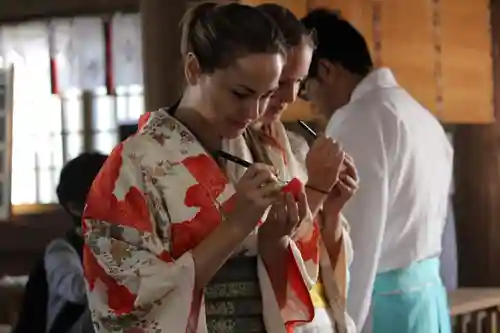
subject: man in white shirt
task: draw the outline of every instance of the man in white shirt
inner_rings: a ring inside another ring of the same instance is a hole
[[[315,29],[318,43],[302,95],[312,101],[317,112],[327,119],[326,134],[339,141],[343,147],[354,159],[359,173],[360,189],[343,211],[351,225],[354,253],[348,302],[348,311],[363,332],[387,333],[451,333],[446,294],[439,273],[439,257],[447,210],[452,170],[453,151],[442,127],[432,114],[411,97],[397,82],[388,68],[374,69],[367,45],[362,35],[346,21],[331,11],[319,9],[311,12],[302,20],[307,29]]]

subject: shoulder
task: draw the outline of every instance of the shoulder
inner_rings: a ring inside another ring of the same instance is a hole
[[[402,102],[394,99],[395,91],[399,92],[399,88],[391,88],[389,89],[381,89],[372,91],[347,106],[349,111],[347,119],[352,122],[356,122],[362,119],[363,121],[359,124],[374,125],[385,125],[398,122],[399,116],[398,110]]]
[[[381,101],[368,100],[363,98],[356,101],[346,106],[338,111],[343,113],[342,119],[328,126],[327,133],[341,142],[355,138],[357,141],[361,141],[374,143],[384,141],[397,136],[400,121],[392,108]]]
[[[67,258],[69,256],[73,256],[78,259],[78,255],[74,248],[67,241],[62,238],[58,238],[51,241],[47,246],[45,250],[44,257],[44,262],[47,267],[47,263],[54,262],[54,263],[58,261],[63,258]],[[68,260],[64,259],[62,260]]]
[[[343,112],[337,116],[336,122],[329,124],[326,133],[333,138],[339,141],[345,150],[358,161],[365,160],[375,160],[384,161],[387,157],[392,156],[397,151],[402,131],[404,131],[404,125],[401,121],[394,106],[385,98],[381,92],[371,92],[366,95],[354,101],[336,112]]]
[[[46,248],[45,253],[63,252],[76,252],[71,245],[65,239],[61,238],[56,238],[49,243]]]
[[[175,158],[179,151],[178,147],[181,140],[181,134],[178,130],[181,125],[164,110],[157,110],[159,111],[149,112],[140,117],[138,131],[134,134],[118,144],[113,150],[109,156],[108,160],[115,164],[119,163],[126,167],[131,167],[135,168],[155,163],[160,160],[169,160]]]

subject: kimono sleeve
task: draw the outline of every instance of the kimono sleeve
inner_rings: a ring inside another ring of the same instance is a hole
[[[169,221],[160,214],[153,200],[154,194],[144,181],[142,177],[140,162],[125,154],[122,143],[111,154],[94,183],[88,196],[83,221],[85,238],[84,255],[84,271],[89,290],[89,304],[92,314],[96,332],[121,332],[134,328],[142,328],[146,332],[153,332],[155,327],[169,327],[171,332],[184,332],[190,315],[195,272],[193,259],[189,251],[174,261],[168,250],[169,240],[159,236],[158,226],[162,223],[162,229],[169,229]]]
[[[284,304],[279,304],[281,317],[285,323],[288,330],[290,330],[297,325],[307,323],[312,321],[314,317],[314,307],[309,292],[317,281],[319,269],[319,230],[316,223],[314,223],[311,214],[309,218],[303,222],[297,233],[290,242],[286,257],[286,295]],[[263,294],[264,313],[268,314],[273,313],[272,308],[268,306],[268,303],[272,303],[270,295],[275,293],[267,292],[273,290],[269,280],[265,283],[261,278],[261,286]],[[279,332],[278,328],[274,328],[270,323],[266,322],[269,330]],[[271,271],[274,267],[266,267],[262,270]]]

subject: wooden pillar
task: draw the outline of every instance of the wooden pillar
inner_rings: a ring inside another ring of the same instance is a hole
[[[188,6],[188,0],[177,0],[173,1],[159,0],[140,0],[140,9],[142,25],[142,44],[144,67],[144,85],[145,103],[146,111],[153,111],[159,108],[171,105],[177,101],[181,95],[184,80],[180,50],[181,31],[180,26],[180,22]]]
[[[500,1],[493,0],[491,4],[491,16],[494,72],[493,70],[496,122],[489,125],[458,125],[454,134],[455,158],[455,171],[456,191],[454,203],[456,215],[459,268],[459,286],[500,286],[500,123],[497,119],[500,115],[500,56],[498,50],[500,43]]]

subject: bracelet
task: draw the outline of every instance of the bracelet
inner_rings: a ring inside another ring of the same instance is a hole
[[[330,194],[330,191],[326,191],[312,186],[308,184],[307,185],[306,183],[305,188],[308,188],[319,193],[326,195]]]

